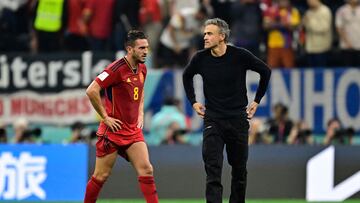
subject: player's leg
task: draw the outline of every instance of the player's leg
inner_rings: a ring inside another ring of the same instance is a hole
[[[131,145],[126,151],[126,153],[129,159],[136,171],[138,176],[139,185],[142,192],[147,203],[157,203],[158,201],[158,197],[157,193],[154,179],[153,174],[153,168],[150,162],[148,150],[146,145],[145,142],[136,142]]]
[[[117,157],[117,148],[110,143],[104,140],[106,139],[102,137],[100,137],[96,145],[96,154],[97,154],[94,172],[87,185],[86,190],[84,201],[86,203],[95,203],[101,189],[104,183],[110,175],[112,169]]]
[[[204,122],[203,140],[202,151],[203,160],[205,165],[206,177],[206,198],[207,202],[217,203],[221,203],[222,199],[223,187],[221,183],[221,178],[223,162],[223,155],[224,143],[223,139],[219,133],[222,130],[218,129],[218,123],[205,117]]]
[[[232,175],[231,186],[231,193],[229,203],[245,203],[245,198],[247,178],[247,168],[246,168],[248,156],[248,134],[249,124],[247,120],[244,118],[240,120],[229,121],[232,126],[226,135],[226,150],[228,159],[228,163],[232,166],[232,170],[231,175]]]

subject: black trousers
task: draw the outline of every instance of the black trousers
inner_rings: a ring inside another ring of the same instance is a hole
[[[203,143],[202,150],[203,160],[205,165],[206,175],[206,203],[222,203],[222,199],[223,187],[221,183],[221,179],[223,164],[223,154],[224,148],[225,146],[229,165],[232,167],[231,177],[232,175],[231,184],[231,193],[229,203],[244,203],[245,199],[247,172],[246,168],[248,156],[248,136],[249,122],[244,115],[243,118],[231,119],[230,120],[205,118],[204,120]]]

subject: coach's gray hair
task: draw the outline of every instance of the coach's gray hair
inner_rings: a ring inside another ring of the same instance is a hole
[[[211,18],[213,19],[209,19],[205,21],[204,26],[211,25],[215,25],[219,27],[220,33],[225,35],[225,39],[224,39],[226,43],[228,40],[230,35],[230,31],[229,26],[225,21],[219,18]]]

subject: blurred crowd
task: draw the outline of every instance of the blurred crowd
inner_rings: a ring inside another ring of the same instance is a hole
[[[312,145],[354,145],[355,131],[352,127],[345,128],[337,118],[333,118],[328,121],[326,128],[325,135],[315,134],[305,120],[296,121],[290,118],[288,114],[288,107],[280,103],[276,103],[272,109],[272,116],[267,119],[254,118],[250,120],[249,139],[249,145],[258,144]],[[183,113],[180,100],[173,98],[165,98],[164,102],[160,110],[154,114],[149,124],[149,130],[145,132],[145,138],[148,144],[152,146],[181,144],[190,145],[194,145],[192,138],[202,136],[191,131],[191,124],[190,119]],[[0,143],[43,143],[50,142],[43,139],[41,128],[31,127],[28,120],[24,118],[18,118],[12,125],[12,133],[7,133],[6,126],[0,126]],[[86,143],[91,145],[95,145],[97,140],[96,130],[81,122],[75,122],[70,127],[70,133],[62,143]],[[201,142],[195,142],[197,145]]]
[[[250,121],[251,125],[249,133],[249,144],[278,144],[301,145],[313,145],[324,144],[322,145],[339,144],[349,145],[353,144],[353,139],[355,135],[355,130],[351,127],[345,128],[337,118],[330,119],[327,123],[325,135],[319,137],[323,139],[319,141],[315,141],[315,136],[312,130],[306,121],[304,120],[295,121],[290,118],[288,114],[288,107],[283,104],[279,103],[273,106],[272,111],[272,117],[266,120],[263,120],[255,118]]]
[[[45,53],[63,51],[113,51],[124,50],[123,43],[126,32],[134,28],[144,30],[148,36],[150,42],[152,67],[183,68],[189,57],[197,50],[203,48],[202,31],[202,22],[208,18],[218,17],[228,21],[232,31],[230,43],[247,48],[253,53],[266,61],[272,68],[281,67],[290,68],[294,67],[341,66],[360,66],[360,9],[359,0],[298,0],[1,0],[0,5],[0,52],[14,52]]]

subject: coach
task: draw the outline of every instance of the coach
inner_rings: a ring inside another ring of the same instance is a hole
[[[271,73],[267,65],[245,49],[227,45],[227,41],[229,37],[230,31],[227,23],[219,18],[206,20],[205,24],[204,35],[205,48],[194,55],[187,66],[183,74],[183,82],[186,94],[194,109],[198,115],[204,118],[203,143],[202,151],[206,174],[206,199],[208,203],[221,203],[223,188],[221,184],[221,178],[223,163],[223,154],[224,146],[226,146],[228,161],[232,168],[232,175],[230,203],[245,203],[246,179],[247,173],[246,166],[248,155],[248,134],[249,124],[248,119],[252,118],[256,111],[257,107],[265,93],[267,88]],[[246,71],[249,69],[260,74],[260,80],[254,101],[248,106],[246,83]],[[195,74],[201,74],[203,81],[204,93],[206,101],[204,105],[196,101],[193,84],[193,78]]]

